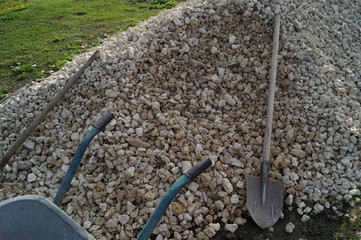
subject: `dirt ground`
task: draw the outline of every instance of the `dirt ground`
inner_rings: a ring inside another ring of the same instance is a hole
[[[227,239],[234,240],[263,240],[267,239],[272,240],[299,240],[301,239],[306,240],[311,240],[315,239],[320,240],[333,239],[334,234],[341,225],[342,223],[342,218],[337,217],[334,212],[328,211],[311,217],[311,220],[305,223],[300,220],[301,216],[295,211],[286,210],[284,213],[284,218],[280,220],[270,229],[263,230],[256,225],[250,217],[247,217],[247,223],[243,226],[238,228],[236,232],[232,234],[232,233],[225,231],[218,232],[216,236],[211,240],[223,240]],[[286,225],[291,221],[295,226],[293,233],[287,233],[285,230]]]

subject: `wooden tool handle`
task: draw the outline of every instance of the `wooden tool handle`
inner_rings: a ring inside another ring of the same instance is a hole
[[[272,51],[272,55],[270,75],[269,89],[268,98],[267,115],[266,120],[265,135],[263,145],[263,161],[269,162],[271,141],[272,125],[273,113],[274,107],[275,89],[277,70],[278,59],[279,39],[280,19],[280,15],[275,15],[274,29],[273,40]]]
[[[36,128],[40,123],[42,123],[46,116],[54,107],[65,94],[82,74],[83,74],[84,70],[90,65],[99,54],[99,53],[98,49],[87,61],[75,74],[74,76],[70,78],[68,82],[65,85],[57,94],[54,98],[45,108],[41,113],[32,123],[27,129],[16,141],[5,154],[0,161],[0,169],[5,166],[13,155],[23,143]]]

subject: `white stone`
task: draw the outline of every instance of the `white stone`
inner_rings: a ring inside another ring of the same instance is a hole
[[[204,216],[201,215],[197,216],[194,220],[194,222],[198,225],[202,223],[203,221],[203,217]]]
[[[126,225],[128,222],[130,218],[128,215],[121,215],[117,218],[119,219],[119,223],[123,225]]]
[[[225,73],[225,69],[223,68],[217,68],[218,74],[219,77],[222,78],[224,77]]]
[[[247,84],[244,90],[244,93],[248,93],[246,94],[251,93],[252,89],[252,85],[251,84]]]
[[[134,59],[135,55],[135,49],[133,47],[129,47],[128,50],[128,58],[130,59]]]
[[[144,132],[143,128],[136,128],[136,134],[138,137],[142,137]]]
[[[208,225],[216,231],[219,231],[220,229],[220,224],[218,223],[211,223]]]
[[[290,207],[293,203],[293,198],[294,200],[293,194],[290,194],[290,196],[289,194],[285,200],[285,204],[289,205]]]
[[[80,137],[79,133],[75,132],[71,134],[71,140],[73,141],[77,141],[81,138]]]
[[[197,143],[195,148],[195,152],[197,155],[200,154],[203,150],[203,148],[201,144]]]
[[[307,155],[306,154],[303,150],[299,149],[292,149],[291,152],[291,154],[299,158],[303,158]]]
[[[35,143],[31,141],[26,141],[24,144],[25,147],[29,149],[34,149],[35,147]]]
[[[182,49],[182,52],[189,52],[190,50],[190,46],[187,44],[185,44]]]
[[[291,222],[290,222],[286,225],[285,230],[286,232],[291,233],[294,231],[295,225]]]
[[[37,180],[37,178],[35,174],[34,173],[30,173],[27,178],[28,183],[29,182],[33,182]]]
[[[110,219],[105,223],[105,227],[108,228],[116,228],[116,227],[118,224],[118,219],[116,218],[112,218],[114,219]]]
[[[230,36],[229,37],[229,43],[232,44],[234,43],[237,37],[232,35]]]
[[[216,47],[212,47],[211,49],[211,53],[215,54],[216,52],[217,54],[218,49]]]
[[[227,196],[229,194],[225,191],[218,191],[217,194],[218,197],[223,198]]]
[[[314,209],[316,213],[319,213],[323,211],[324,210],[324,206],[319,203],[318,203],[314,205]]]
[[[342,164],[347,168],[352,168],[352,162],[350,157],[343,157],[345,158],[341,159]]]
[[[171,227],[166,224],[160,224],[158,227],[159,232],[163,235],[166,236],[168,236],[170,234],[169,230],[170,228]]]
[[[225,224],[225,230],[229,231],[229,232],[233,233],[237,230],[238,226],[237,224]]]
[[[352,196],[348,194],[346,194],[345,196],[344,194],[344,198],[346,201],[350,201],[352,198]]]
[[[225,107],[227,103],[225,99],[221,99],[218,104],[219,108],[221,108]]]
[[[192,182],[188,185],[188,189],[192,190],[193,191],[197,191],[199,186],[196,182]]]
[[[61,170],[65,173],[68,171],[69,167],[69,165],[63,165],[61,168]]]
[[[111,98],[116,98],[119,94],[118,93],[114,91],[109,89],[108,91],[107,89],[105,93],[106,97]]]
[[[301,221],[304,222],[306,222],[310,220],[310,216],[309,216],[305,214],[301,217]]]
[[[182,170],[183,174],[184,174],[189,170],[192,168],[192,163],[189,161],[183,161]]]
[[[237,103],[236,102],[233,97],[229,94],[228,93],[224,95],[224,98],[227,103],[228,104],[232,106],[233,106]]]
[[[294,19],[293,23],[295,28],[297,29],[295,30],[301,31],[302,30],[302,26],[300,22],[299,22],[297,18],[294,18]]]
[[[215,74],[211,76],[212,82],[217,83],[221,83],[222,80],[221,79],[218,75]]]
[[[103,212],[105,212],[107,208],[107,204],[105,203],[101,203],[100,202],[99,207]]]
[[[211,237],[215,236],[216,232],[214,228],[210,227],[206,227],[208,228],[204,228],[206,229],[203,231],[207,236],[211,238]]]
[[[85,229],[89,229],[92,225],[92,222],[90,221],[84,221],[83,226]]]
[[[230,203],[233,204],[238,204],[240,200],[239,199],[239,195],[235,194],[233,194],[230,199]]]
[[[135,173],[135,167],[131,167],[125,170],[125,174],[130,177],[133,177]]]
[[[215,205],[219,210],[223,210],[225,205],[224,204],[222,201],[218,200],[216,202],[215,200]]]
[[[181,21],[177,18],[175,18],[174,17],[173,22],[176,26],[180,26],[183,25]]]
[[[123,230],[119,233],[119,239],[122,240],[128,240],[129,238]]]
[[[222,186],[224,190],[228,193],[234,192],[233,191],[233,187],[229,180],[227,178],[223,178],[222,181]]]
[[[245,185],[243,181],[239,181],[236,183],[236,187],[240,189],[244,189],[245,187]]]
[[[237,217],[234,221],[235,223],[239,225],[243,225],[247,223],[247,219],[241,218],[242,217]]]
[[[360,195],[360,190],[356,189],[351,189],[349,192],[350,195],[352,196],[356,196]]]
[[[301,201],[297,203],[297,206],[300,208],[304,208],[306,206],[305,202]]]
[[[174,240],[181,240],[182,239],[182,235],[181,237],[180,233],[176,232],[174,232]]]
[[[157,234],[156,240],[163,240],[165,238],[163,236],[159,234],[158,236]]]
[[[130,201],[127,201],[127,214],[130,215],[136,208]]]

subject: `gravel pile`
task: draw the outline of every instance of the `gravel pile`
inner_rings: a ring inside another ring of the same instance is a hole
[[[310,215],[331,208],[337,212],[337,201],[348,200],[361,193],[356,189],[361,185],[360,157],[361,141],[360,124],[361,120],[360,93],[361,26],[360,5],[357,1],[258,1],[224,0],[198,1],[194,0],[182,4],[132,28],[98,47],[102,54],[85,72],[79,81],[17,153],[12,162],[0,172],[0,201],[20,195],[35,194],[53,198],[79,142],[90,126],[106,112],[113,111],[116,117],[92,142],[65,200],[63,209],[97,239],[127,239],[136,237],[165,192],[173,182],[199,160],[209,156],[215,164],[192,183],[176,198],[155,232],[157,239],[206,239],[213,236],[223,227],[232,232],[245,223],[245,175],[258,175],[261,160],[263,134],[265,123],[274,13],[282,12],[279,61],[271,156],[270,177],[285,182],[285,204],[295,206],[302,219],[308,220]],[[21,91],[0,106],[0,146],[5,152],[20,134],[93,52],[78,57],[52,76]]]

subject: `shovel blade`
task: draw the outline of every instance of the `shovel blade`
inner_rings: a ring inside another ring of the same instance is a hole
[[[260,177],[251,176],[247,176],[247,204],[246,202],[247,208],[256,224],[263,229],[268,228],[275,224],[278,220],[281,215],[283,207],[283,182],[279,181],[267,179],[266,188],[266,200],[264,204],[262,202],[262,185]]]

